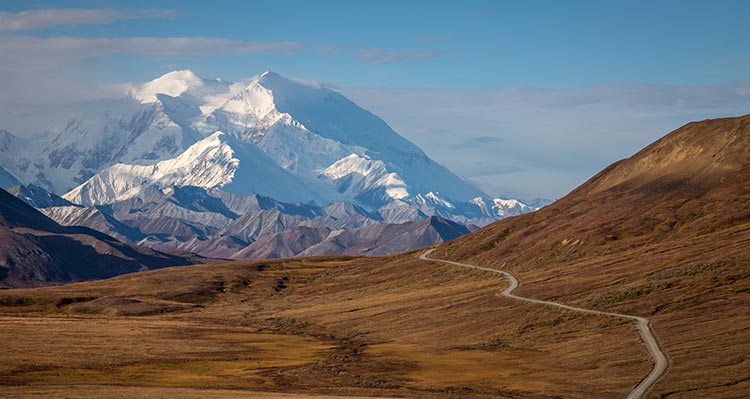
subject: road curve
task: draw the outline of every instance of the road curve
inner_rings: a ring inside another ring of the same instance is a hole
[[[621,318],[636,321],[636,329],[641,339],[654,362],[651,372],[631,389],[625,399],[642,399],[647,392],[666,371],[669,366],[669,361],[666,355],[659,345],[650,326],[650,322],[648,318],[617,313],[580,308],[555,302],[517,296],[512,293],[519,285],[518,280],[510,273],[499,270],[451,261],[429,258],[428,255],[433,252],[434,248],[420,255],[419,260],[438,262],[466,268],[475,269],[499,274],[509,282],[509,286],[501,292],[501,296],[521,301],[556,307],[577,312],[595,315],[600,315]]]

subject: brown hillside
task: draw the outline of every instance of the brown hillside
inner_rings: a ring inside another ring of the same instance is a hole
[[[503,220],[438,248],[434,256],[509,270],[521,279],[520,295],[651,317],[656,332],[672,361],[672,367],[652,393],[652,397],[686,398],[691,397],[742,397],[750,388],[750,362],[746,357],[750,350],[750,248],[750,116],[691,123],[671,133],[633,156],[612,165],[557,202],[533,214]]]
[[[750,163],[750,114],[742,117],[718,119],[689,123],[650,145],[631,157],[612,165],[571,193],[571,197],[601,193],[611,189],[615,192],[638,191],[642,194],[656,195],[674,190],[694,190],[693,197],[724,183],[723,179],[735,177]]]

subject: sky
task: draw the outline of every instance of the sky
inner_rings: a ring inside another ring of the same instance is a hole
[[[2,1],[0,7],[0,128],[24,135],[61,123],[75,105],[114,95],[119,83],[148,81],[174,69],[189,69],[204,77],[240,81],[270,69],[285,76],[322,82],[379,116],[435,159],[495,196],[559,198],[610,163],[630,155],[670,131],[692,120],[750,113],[750,1],[388,1],[366,2],[338,1],[227,1],[199,2],[169,1]]]

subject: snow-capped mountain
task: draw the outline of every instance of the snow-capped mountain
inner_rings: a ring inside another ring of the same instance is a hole
[[[192,186],[210,188],[221,187],[236,194],[249,195],[260,193],[284,201],[322,201],[315,193],[307,188],[300,179],[277,165],[263,152],[254,145],[240,141],[221,132],[217,132],[192,145],[177,157],[160,161],[150,165],[136,165],[116,164],[101,171],[84,183],[62,196],[74,203],[85,205],[100,205],[128,199],[134,197],[142,198],[156,191],[175,186]]]
[[[103,169],[119,162],[145,164],[177,155],[184,150],[185,131],[165,114],[163,104],[137,104],[130,100],[110,102],[111,109],[103,112],[90,113],[85,119],[72,119],[59,132],[42,134],[27,138],[19,138],[7,132],[0,132],[0,141],[4,141],[5,145],[0,145],[2,166],[24,184],[34,184],[57,194],[65,193]]]
[[[76,204],[99,205],[146,197],[155,192],[177,186],[195,186],[245,196],[258,194],[287,202],[314,203],[322,206],[334,202],[349,202],[373,212],[381,208],[384,220],[399,222],[421,220],[432,214],[465,223],[484,224],[501,217],[527,212],[534,209],[518,201],[494,199],[432,160],[415,145],[395,132],[381,119],[356,105],[337,92],[316,83],[288,79],[272,72],[266,72],[251,79],[246,84],[204,79],[189,71],[175,71],[143,84],[130,85],[121,100],[113,102],[107,111],[73,120],[59,132],[41,134],[28,139],[21,139],[7,132],[0,132],[0,166],[21,183],[41,186]]]

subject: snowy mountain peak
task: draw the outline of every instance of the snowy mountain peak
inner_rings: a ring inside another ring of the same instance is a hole
[[[414,220],[433,214],[479,224],[521,210],[532,209],[521,203],[495,202],[478,188],[432,160],[418,147],[394,131],[385,121],[354,103],[338,92],[316,82],[293,79],[268,71],[241,83],[205,79],[188,70],[172,71],[146,83],[131,85],[127,98],[112,104],[112,110],[95,113],[73,121],[47,138],[21,139],[0,131],[0,178],[10,176],[25,184],[34,183],[56,193],[66,193],[67,200],[82,204],[104,204],[144,196],[174,186],[195,186],[207,189],[219,188],[236,195],[264,195],[281,201],[324,204],[339,201],[350,202],[371,211],[385,207],[382,216],[388,220]],[[3,184],[17,184],[12,178],[6,178]]]
[[[218,94],[223,92],[227,92],[232,83],[218,79],[212,80],[205,79],[188,70],[179,70],[166,73],[160,77],[146,83],[132,86],[128,88],[128,92],[129,96],[143,103],[152,103],[158,101],[159,95],[167,95],[171,97],[177,97],[186,93],[191,94],[199,98]]]
[[[162,81],[177,80],[185,82],[192,83],[196,84],[204,81],[204,79],[200,77],[191,70],[177,70],[166,73],[153,81]]]
[[[233,97],[227,100],[220,108],[222,111],[240,114],[251,114],[257,117],[265,115],[275,110],[274,98],[270,90],[262,86],[258,80],[256,80],[247,85],[245,88]]]
[[[72,202],[88,206],[115,202],[135,197],[144,198],[151,194],[171,187],[192,186],[208,189],[223,188],[230,192],[242,195],[264,194],[279,200],[292,202],[323,201],[316,193],[312,192],[299,179],[277,165],[265,154],[254,145],[242,142],[233,137],[218,131],[192,145],[175,158],[163,160],[151,165],[138,165],[118,163],[101,171],[62,197]]]
[[[311,107],[319,107],[328,102],[330,106],[345,98],[332,90],[326,88],[317,82],[288,78],[271,71],[267,71],[251,82],[251,85],[255,84],[271,92],[275,100],[277,106],[280,112],[287,112],[288,109],[292,109]]]

